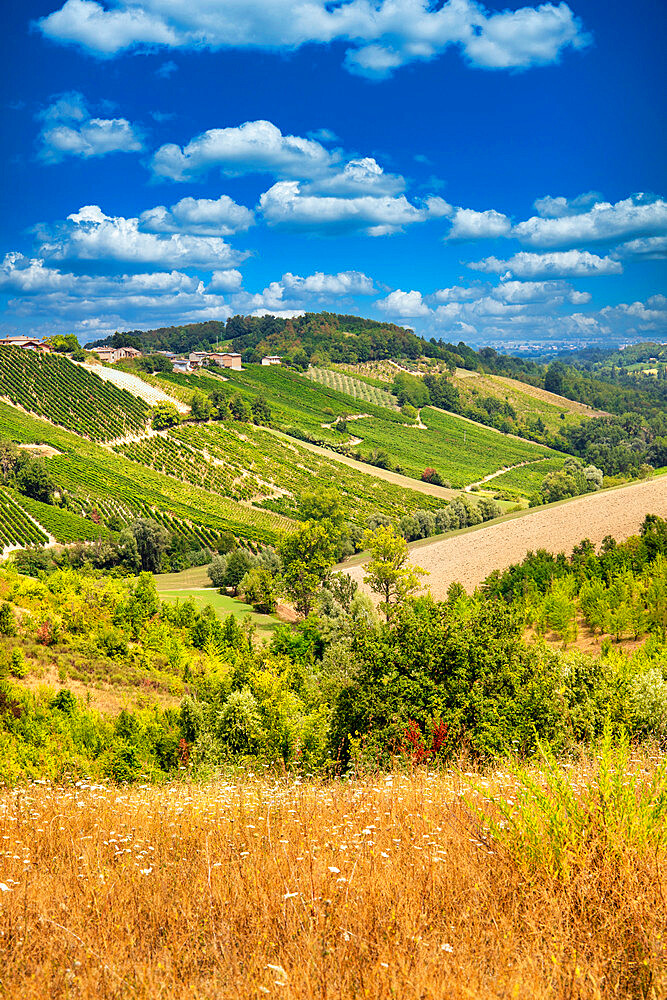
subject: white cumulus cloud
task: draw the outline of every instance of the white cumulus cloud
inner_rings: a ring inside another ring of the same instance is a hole
[[[246,207],[236,203],[229,196],[223,195],[216,199],[199,199],[188,197],[182,199],[168,209],[164,206],[157,206],[142,213],[139,220],[139,227],[143,232],[156,233],[184,233],[203,236],[226,236],[246,230],[254,224],[254,213]]]
[[[39,156],[44,162],[57,163],[69,156],[81,157],[85,159],[105,156],[109,154],[122,152],[129,153],[142,151],[144,147],[142,130],[124,118],[104,118],[91,116],[83,95],[77,92],[70,92],[59,97],[39,115],[44,124],[39,136]]]
[[[324,177],[310,185],[310,190],[320,193],[341,196],[359,195],[371,193],[375,195],[392,195],[402,192],[405,187],[405,179],[399,175],[386,173],[373,157],[365,157],[360,159],[352,159],[345,166],[343,170]]]
[[[405,318],[427,317],[431,312],[429,307],[424,301],[421,292],[417,290],[405,291],[398,289],[393,291],[383,299],[378,300],[376,304],[379,309],[390,316]]]
[[[164,235],[142,232],[139,227],[139,219],[107,216],[97,205],[84,207],[69,216],[65,224],[44,235],[39,254],[49,260],[67,260],[116,262],[139,268],[148,265],[181,268],[223,268],[240,263],[247,255],[233,249],[220,238],[184,235],[179,233]]]
[[[566,301],[576,304],[580,304],[590,301],[591,295],[586,292],[579,292],[572,289],[566,281],[529,281],[507,280],[494,288],[491,296],[509,304],[550,303],[554,304]]]
[[[543,253],[519,252],[507,259],[499,259],[495,257],[488,257],[482,260],[468,263],[469,268],[486,273],[495,274],[509,274],[519,278],[558,277],[592,277],[598,275],[606,275],[621,274],[623,270],[621,262],[610,257],[602,257],[587,251],[569,250]]]
[[[487,69],[520,69],[557,62],[565,50],[583,48],[590,40],[567,3],[549,3],[498,12],[488,10],[477,0],[448,0],[440,5],[427,0],[301,0],[297,5],[287,0],[131,0],[66,0],[62,7],[37,22],[44,36],[61,43],[78,45],[97,57],[109,57],[125,50],[143,51],[160,47],[175,49],[248,48],[291,51],[309,43],[328,44],[338,41],[346,45],[345,65],[352,73],[383,79],[405,64],[433,59],[452,46],[457,46],[468,64]]]
[[[258,311],[267,310],[276,315],[294,311],[303,312],[302,305],[315,299],[329,302],[346,297],[360,295],[366,296],[375,294],[376,290],[373,280],[362,272],[356,271],[330,273],[316,272],[310,275],[302,276],[288,272],[284,274],[280,280],[271,282],[262,292],[252,295],[246,293],[234,299],[234,304],[257,315]]]
[[[238,175],[250,173],[268,173],[284,177],[310,178],[319,176],[332,169],[339,161],[338,154],[330,152],[316,140],[284,134],[272,122],[262,120],[244,122],[241,126],[212,129],[194,138],[183,147],[173,144],[163,145],[153,156],[151,167],[156,176],[176,181],[185,181],[199,177],[215,168],[228,175]]]
[[[478,211],[464,208],[457,208],[453,216],[451,229],[446,238],[450,240],[474,240],[503,237],[509,235],[511,228],[511,221],[507,216],[495,210]]]
[[[306,193],[298,181],[280,181],[260,196],[259,208],[266,222],[271,226],[278,226],[294,230],[317,232],[321,234],[333,233],[360,232],[373,236],[387,235],[402,230],[405,226],[442,215],[449,207],[439,198],[429,199],[423,207],[414,206],[403,194],[396,197],[384,196],[376,197],[371,195],[351,197],[320,196]]]
[[[535,216],[515,226],[512,232],[520,241],[535,246],[545,248],[595,242],[616,242],[634,237],[667,235],[667,201],[642,195],[636,195],[613,204],[606,202],[597,202],[587,211],[550,218]]]
[[[571,199],[561,196],[545,196],[535,200],[534,206],[540,216],[547,218],[557,218],[579,214],[587,210],[594,204],[602,200],[600,194],[596,192],[588,192]]]
[[[236,269],[227,269],[225,270],[217,270],[213,272],[208,286],[206,291],[213,292],[228,292],[240,290],[242,283],[242,275],[240,271]]]
[[[662,259],[667,257],[667,236],[660,236],[640,238],[625,243],[616,248],[616,254],[622,257],[630,257],[648,259]]]

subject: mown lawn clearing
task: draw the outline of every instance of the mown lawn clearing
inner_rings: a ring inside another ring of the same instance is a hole
[[[209,604],[220,618],[224,618],[231,614],[238,619],[240,625],[248,623],[255,627],[257,631],[257,637],[263,639],[270,639],[271,634],[280,621],[276,615],[268,615],[255,612],[251,606],[235,598],[220,594],[214,587],[183,587],[176,589],[161,589],[159,576],[156,581],[160,598],[171,602],[192,600],[199,611]]]

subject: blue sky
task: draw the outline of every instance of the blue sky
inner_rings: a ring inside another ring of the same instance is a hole
[[[667,338],[664,83],[665,20],[657,3],[641,0],[633,5],[576,0],[558,4],[487,6],[467,0],[430,4],[425,0],[27,0],[10,4],[4,18],[0,302],[3,332],[75,332],[84,343],[110,332],[269,311],[283,315],[325,309],[387,319],[429,336],[474,344],[611,343]]]

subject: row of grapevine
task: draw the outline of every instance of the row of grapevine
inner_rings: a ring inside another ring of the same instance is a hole
[[[236,536],[266,542],[274,541],[278,533],[290,529],[292,522],[279,514],[244,504],[166,475],[129,460],[125,457],[43,421],[0,401],[0,421],[4,435],[15,441],[50,445],[61,453],[47,460],[49,468],[58,486],[67,492],[70,507],[79,502],[81,512],[90,514],[95,507],[105,521],[108,514],[116,513],[125,524],[139,515],[143,503],[194,524],[201,524],[217,532],[232,531]]]
[[[391,394],[364,381],[345,374],[340,371],[330,369],[313,367],[309,369],[305,374],[309,379],[346,394],[357,400],[392,409],[396,408],[396,400]]]
[[[97,374],[57,354],[40,354],[14,347],[0,346],[0,394],[25,409],[92,440],[101,441],[114,439],[146,427],[150,409],[145,402],[123,389],[101,379]]]
[[[184,520],[145,505],[141,512],[143,516],[151,518],[164,526],[170,534],[182,537],[192,547],[197,544],[204,548],[216,549],[221,540],[221,533],[201,525],[188,522]]]
[[[42,529],[35,524],[15,498],[6,489],[0,489],[0,550],[15,546],[43,545],[48,542],[48,536]]]
[[[109,537],[109,531],[105,526],[97,524],[89,518],[83,517],[69,510],[46,504],[28,497],[21,497],[21,505],[60,543],[65,544],[80,540],[94,541],[99,537]]]
[[[254,504],[283,515],[294,516],[303,493],[313,489],[314,482],[339,488],[349,508],[351,519],[363,522],[371,515],[382,513],[395,518],[415,509],[436,509],[443,506],[444,501],[358,471],[331,457],[313,452],[302,445],[267,429],[249,424],[182,424],[165,435],[118,447],[117,451],[136,462],[217,493],[243,500],[251,499]]]
[[[133,442],[122,446],[117,446],[115,450],[132,460],[148,466],[165,474],[201,487],[210,492],[231,497],[237,500],[250,500],[258,491],[259,485],[253,477],[219,461],[210,460],[198,450],[170,436],[157,436],[137,443]]]

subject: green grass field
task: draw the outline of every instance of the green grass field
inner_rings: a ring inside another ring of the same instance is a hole
[[[174,603],[192,600],[199,610],[210,605],[222,620],[232,614],[240,624],[249,623],[256,629],[256,637],[261,640],[269,640],[273,631],[280,622],[278,616],[257,613],[247,604],[237,599],[221,594],[211,586],[206,573],[206,567],[199,567],[193,570],[187,570],[182,573],[159,575],[155,577],[156,586],[161,599]],[[191,580],[199,581],[200,586],[192,585]]]

